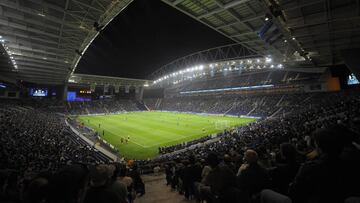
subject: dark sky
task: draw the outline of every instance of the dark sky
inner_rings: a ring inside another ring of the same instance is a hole
[[[176,59],[194,52],[226,44],[234,43],[232,41],[220,34],[179,11],[158,0],[135,0],[110,23],[98,36],[86,51],[79,64],[76,71],[78,73],[125,77],[134,78],[146,78],[154,71],[164,65]]]

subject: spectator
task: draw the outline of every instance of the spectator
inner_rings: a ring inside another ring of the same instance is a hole
[[[140,176],[140,172],[139,172],[137,164],[133,161],[129,161],[129,177],[133,178],[134,186],[135,191],[138,196],[141,196],[145,194],[145,186]]]
[[[207,202],[216,202],[217,200],[222,198],[222,195],[224,195],[227,189],[236,187],[235,176],[236,175],[232,172],[230,168],[225,165],[221,165],[219,160],[216,154],[210,153],[207,158],[207,161],[211,168],[211,170],[207,176],[204,182],[204,185],[208,186],[209,188],[204,187],[202,192],[206,198]]]
[[[246,193],[249,198],[258,193],[263,189],[268,186],[269,179],[266,170],[258,164],[258,155],[256,151],[249,149],[244,154],[244,164],[241,165],[238,171],[237,176],[237,182],[238,186],[242,191]]]
[[[338,158],[343,149],[343,144],[339,138],[336,130],[330,128],[328,129],[322,129],[315,132],[314,133],[315,142],[319,156],[316,160],[308,161],[302,165],[290,188],[290,195],[294,202],[320,202],[318,203],[327,202],[343,202],[343,188],[344,186],[341,181],[342,176],[344,172],[344,163]]]
[[[124,194],[124,191],[127,189],[117,182],[118,181],[113,182],[111,178],[114,174],[113,175],[115,168],[107,165],[97,165],[93,170],[91,174],[91,186],[88,190],[83,203],[96,203],[100,202],[119,203],[127,203],[127,193]],[[112,184],[115,183],[115,185]]]
[[[300,166],[298,162],[297,161],[297,152],[295,148],[292,144],[288,143],[284,143],[280,145],[280,152],[281,160],[279,160],[278,164],[277,162],[275,167],[274,167],[269,170],[269,174],[271,179],[272,184],[272,188],[276,191],[283,194],[287,194],[289,185],[294,178]]]
[[[129,203],[133,202],[134,198],[135,200],[136,195],[134,187],[134,183],[133,179],[129,176],[128,177],[128,172],[125,164],[117,164],[116,167],[116,171],[117,179],[115,179],[121,183],[123,183],[126,187],[128,192],[127,195],[127,199]]]

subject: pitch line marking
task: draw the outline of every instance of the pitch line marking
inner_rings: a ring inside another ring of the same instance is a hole
[[[144,148],[148,148],[152,146],[145,146],[138,143],[134,141],[130,140],[127,141],[135,144]],[[107,131],[116,136],[120,138],[126,139],[128,138],[124,138],[123,136],[116,135],[118,134],[111,132],[113,131],[108,130]]]

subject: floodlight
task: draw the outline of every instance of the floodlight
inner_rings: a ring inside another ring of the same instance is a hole
[[[266,15],[265,13],[265,19],[263,20],[268,21],[273,17],[271,15],[267,13]]]
[[[96,31],[100,32],[103,28],[104,26],[99,24],[98,22],[94,22],[93,27],[94,27]]]
[[[266,63],[268,63],[272,62],[272,58],[268,57],[266,57],[265,60]]]

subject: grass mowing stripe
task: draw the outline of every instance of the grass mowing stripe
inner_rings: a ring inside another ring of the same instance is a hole
[[[207,135],[220,132],[224,129],[217,129],[215,123],[225,121],[231,126],[237,126],[249,123],[255,121],[255,119],[217,116],[210,116],[169,112],[134,112],[130,113],[112,115],[90,116],[79,116],[78,119],[88,126],[98,131],[101,136],[103,129],[105,132],[105,136],[103,138],[118,148],[122,156],[129,158],[140,159],[152,158],[157,155],[159,145],[160,146],[167,146],[188,141]],[[121,137],[125,138],[130,134],[130,142],[126,144],[120,142]],[[101,123],[101,128],[97,125]]]

